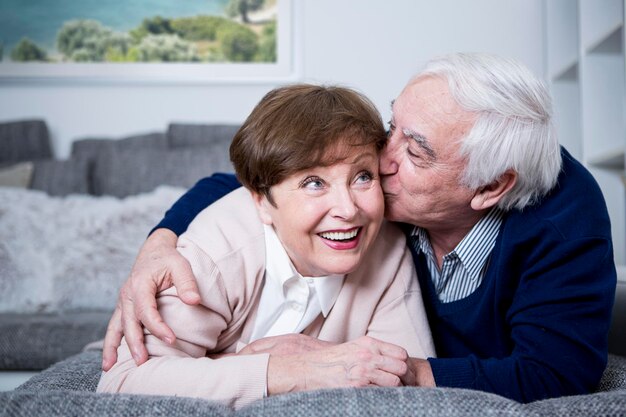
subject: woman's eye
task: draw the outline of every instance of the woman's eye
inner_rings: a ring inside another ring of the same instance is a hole
[[[356,182],[359,183],[368,183],[372,181],[373,180],[373,176],[370,172],[366,171],[362,171],[364,172],[359,173],[356,179]]]
[[[391,121],[389,121],[387,122],[388,126],[388,134],[392,134],[396,127],[395,124]]]
[[[302,182],[301,186],[304,188],[312,190],[317,190],[323,188],[324,184],[323,184],[322,180],[316,177],[309,177]]]

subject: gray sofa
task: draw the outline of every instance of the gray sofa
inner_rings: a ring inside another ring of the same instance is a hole
[[[88,343],[101,338],[114,305],[113,295],[132,264],[132,254],[166,209],[184,189],[191,187],[196,181],[215,172],[233,172],[228,153],[229,144],[239,126],[171,123],[165,132],[150,133],[122,138],[79,138],[73,142],[70,157],[62,160],[54,158],[48,128],[44,120],[24,120],[0,123],[0,192],[0,259],[0,371],[41,370],[80,351]],[[67,261],[65,269],[34,279],[26,275],[30,271],[13,252],[25,251],[28,241],[20,247],[16,240],[29,233],[42,257],[48,255],[47,261],[33,271],[56,267],[70,257],[58,252],[66,251],[82,255],[88,265]],[[56,247],[47,240],[60,239],[53,227],[78,229],[85,222],[94,229],[90,236],[79,230],[65,238],[65,246]],[[104,239],[115,234],[122,238],[127,236],[133,250],[115,248],[112,240],[108,248]],[[28,298],[22,293],[37,292],[40,287],[56,294]],[[29,217],[42,227],[29,229],[19,221]],[[164,184],[172,188],[160,193],[161,199],[149,195]],[[106,281],[95,284],[90,288],[82,282],[83,278]],[[64,292],[78,292],[74,298],[60,295]],[[58,282],[42,282],[55,274]],[[108,217],[98,216],[98,212],[104,212],[109,207]],[[110,252],[109,259],[98,252]],[[77,299],[86,294],[84,303]],[[92,270],[91,266],[99,264],[99,269]],[[79,217],[72,224],[70,217]]]
[[[626,282],[618,284],[611,331],[609,364],[596,393],[521,404],[492,394],[460,389],[377,388],[328,390],[291,394],[264,399],[238,411],[208,401],[178,397],[96,394],[94,390],[100,375],[101,351],[82,349],[88,343],[103,337],[116,293],[108,293],[100,285],[93,294],[79,287],[81,281],[72,281],[74,299],[84,293],[89,302],[80,305],[71,298],[29,300],[29,310],[0,312],[0,370],[36,370],[40,372],[14,390],[0,393],[0,416],[86,416],[151,415],[230,416],[267,415],[374,416],[383,415],[450,416],[502,415],[511,416],[613,416],[626,415],[626,306]],[[114,228],[114,234],[123,232],[139,220],[129,208],[146,201],[151,203],[150,209],[158,219],[169,202],[154,206],[154,200],[145,200],[161,183],[180,188],[180,192],[198,179],[215,171],[230,171],[226,149],[237,126],[170,124],[166,132],[117,139],[85,138],[74,141],[70,159],[54,160],[45,122],[34,120],[0,124],[0,185],[4,170],[8,175],[4,185],[22,186],[30,189],[5,192],[6,196],[22,201],[32,194],[36,204],[58,205],[59,210],[104,208],[111,205],[132,217],[109,217],[97,235],[98,240],[106,239],[105,229]],[[81,277],[107,277],[116,274],[110,287],[115,288],[125,277],[122,272],[129,267],[121,264],[117,270],[88,275],[88,271],[80,271]],[[11,271],[3,270],[3,246],[0,238],[0,294],[6,294],[7,283],[3,281]],[[145,234],[153,219],[136,228]],[[106,250],[102,250],[89,262],[96,263]],[[98,228],[98,223],[92,218],[81,219]],[[0,228],[3,216],[7,215],[0,206]],[[62,281],[71,280],[63,269]],[[132,245],[127,256],[132,256],[135,249]],[[6,298],[0,305],[11,306]],[[112,259],[119,254],[108,253]]]

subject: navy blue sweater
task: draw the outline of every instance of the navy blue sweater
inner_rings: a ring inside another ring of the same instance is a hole
[[[616,282],[608,213],[599,187],[588,171],[563,150],[563,167],[556,188],[538,204],[520,211],[512,211],[506,215],[490,259],[489,268],[481,285],[473,294],[461,300],[445,304],[438,301],[424,257],[413,253],[438,356],[429,359],[437,386],[470,388],[494,393],[523,402],[558,396],[585,393],[595,390],[606,364],[608,332]],[[200,181],[171,208],[158,226],[182,233],[196,214],[217,198],[240,186],[233,175],[218,174]]]

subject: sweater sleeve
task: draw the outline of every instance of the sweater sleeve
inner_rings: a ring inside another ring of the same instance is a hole
[[[610,240],[605,237],[590,237],[558,241],[545,235],[523,247],[518,247],[518,257],[527,256],[518,286],[499,293],[502,305],[512,302],[501,314],[510,332],[510,354],[499,357],[482,357],[472,354],[465,357],[429,359],[437,385],[442,386],[469,388],[495,393],[524,403],[546,398],[589,393],[596,389],[607,361],[607,338],[613,301],[616,277]],[[504,275],[505,268],[515,268],[514,264],[503,261],[502,268],[497,269]],[[486,337],[476,333],[475,338]]]
[[[137,367],[124,339],[118,350],[118,361],[112,369],[102,375],[97,391],[155,395],[171,395],[209,399],[239,408],[265,395],[269,354],[243,355],[228,355],[215,359],[208,358],[206,353],[215,353],[219,337],[228,327],[232,320],[231,304],[222,281],[221,275],[209,257],[190,241],[182,237],[179,242],[179,250],[190,262],[197,278],[202,300],[200,305],[189,306],[179,299],[174,288],[170,288],[160,293],[157,300],[159,310],[165,322],[170,326],[177,336],[175,344],[171,346],[146,332],[145,341],[149,356],[148,361]]]
[[[187,228],[196,215],[205,208],[225,195],[241,186],[234,174],[217,173],[209,177],[204,178],[199,181],[178,200],[166,213],[164,217],[156,227],[151,232],[160,228],[165,228],[173,231],[176,235],[180,236]]]
[[[426,358],[435,356],[434,344],[427,318],[418,281],[409,250],[402,244],[404,250],[398,268],[394,271],[384,271],[395,273],[391,283],[379,301],[367,330],[367,335],[405,348],[410,357]]]

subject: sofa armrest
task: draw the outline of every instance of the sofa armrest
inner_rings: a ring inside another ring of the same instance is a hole
[[[179,397],[111,394],[98,394],[89,392],[48,391],[34,390],[20,390],[14,391],[0,392],[0,415],[14,417],[44,416],[48,417],[63,416],[89,416],[108,417],[133,416],[174,417],[178,416],[193,417],[197,416],[214,417],[229,417],[235,415],[232,410],[220,405],[203,400]]]
[[[44,369],[57,362],[80,352],[86,344],[104,337],[108,321],[111,315],[111,311],[96,311],[92,312],[61,313],[55,314],[0,314],[0,370],[39,370]]]

